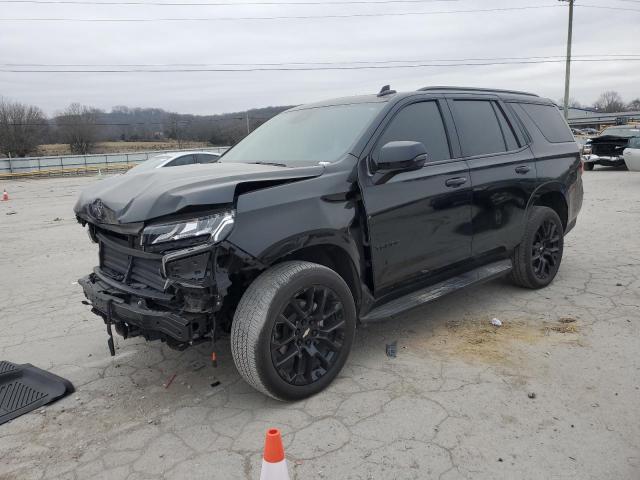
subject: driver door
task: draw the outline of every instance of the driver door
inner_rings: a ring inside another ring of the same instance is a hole
[[[375,163],[380,148],[390,141],[411,141],[422,142],[427,149],[428,159],[422,168],[383,176],[370,174],[365,166],[360,168],[360,180],[368,221],[376,297],[441,272],[447,267],[471,258],[471,185],[469,169],[465,161],[452,159],[451,145],[442,113],[448,107],[436,99],[408,104],[396,112],[376,142],[370,154],[370,160]]]

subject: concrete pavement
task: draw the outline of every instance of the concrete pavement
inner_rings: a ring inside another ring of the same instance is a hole
[[[501,280],[452,295],[408,314],[360,329],[351,355],[341,376],[323,393],[300,403],[279,403],[248,388],[235,370],[227,340],[218,344],[219,369],[208,366],[209,349],[203,347],[177,353],[158,343],[116,338],[117,357],[109,357],[104,324],[79,302],[84,298],[76,281],[97,263],[97,250],[73,216],[72,207],[79,191],[99,178],[69,178],[5,182],[12,200],[0,204],[0,359],[37,365],[72,380],[78,392],[59,402],[0,426],[0,479],[258,479],[264,433],[269,426],[282,429],[292,479],[640,479],[640,174],[603,169],[585,173],[585,202],[576,229],[567,237],[563,262],[555,283],[541,291],[518,289]],[[385,344],[398,340],[398,358],[385,356]],[[494,316],[504,323],[498,329],[489,323]]]

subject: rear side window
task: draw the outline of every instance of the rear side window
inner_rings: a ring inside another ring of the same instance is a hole
[[[373,159],[377,159],[377,154],[382,146],[391,141],[410,141],[421,142],[425,145],[428,156],[428,162],[433,161],[445,160],[451,158],[447,137],[442,117],[436,101],[425,101],[405,106],[391,121],[379,139]]]
[[[454,100],[454,114],[456,126],[459,136],[464,156],[471,156],[505,152],[508,148],[503,135],[503,129],[511,135],[510,143],[515,144],[515,136],[504,118],[502,127],[491,101],[485,100]]]
[[[557,107],[553,105],[541,105],[537,104],[519,103],[521,107],[534,123],[549,143],[574,142],[575,140],[568,126]]]

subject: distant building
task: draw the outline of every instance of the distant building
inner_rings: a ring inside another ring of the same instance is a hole
[[[603,127],[610,125],[617,125],[640,121],[640,111],[630,111],[609,113],[599,112],[597,110],[589,108],[579,108],[569,107],[568,123],[572,128],[594,128],[599,130]],[[560,105],[560,110],[564,110]]]

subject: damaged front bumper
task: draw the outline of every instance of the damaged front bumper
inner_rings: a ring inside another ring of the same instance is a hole
[[[187,345],[195,340],[199,333],[194,327],[193,316],[191,318],[179,315],[173,312],[153,309],[148,306],[145,298],[135,296],[111,285],[100,272],[97,267],[95,272],[80,279],[79,283],[82,287],[86,297],[93,307],[93,312],[101,316],[107,325],[114,325],[116,329],[124,338],[141,335],[148,340],[164,339],[176,345]]]
[[[588,154],[583,157],[583,161],[586,163],[591,163],[595,165],[612,166],[620,166],[624,164],[624,157],[615,155],[612,156],[592,154]]]
[[[191,345],[205,341],[215,340],[217,327],[226,328],[225,302],[231,282],[230,274],[239,274],[254,267],[253,259],[226,242],[215,244],[209,243],[161,252],[152,252],[137,248],[135,238],[95,228],[90,231],[92,238],[99,244],[100,262],[93,272],[79,280],[92,311],[103,319],[107,326],[110,352],[114,354],[112,334],[112,327],[125,338],[142,336],[147,340],[161,340],[173,348],[181,350]]]

